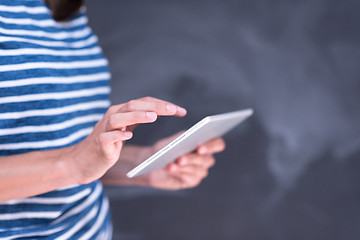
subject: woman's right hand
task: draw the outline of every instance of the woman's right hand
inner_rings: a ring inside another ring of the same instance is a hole
[[[111,106],[103,117],[95,126],[91,134],[81,142],[73,146],[70,151],[70,161],[69,170],[78,184],[86,184],[102,177],[106,172],[110,168],[118,161],[122,147],[125,141],[132,137],[132,129],[138,124],[155,122],[158,116],[175,116],[182,117],[186,115],[186,110],[172,103],[150,97],[145,97],[122,104]]]

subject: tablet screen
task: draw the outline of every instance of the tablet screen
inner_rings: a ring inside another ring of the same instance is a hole
[[[143,162],[127,173],[127,177],[131,178],[143,174],[165,167],[168,164],[174,161],[181,156],[195,150],[200,145],[214,138],[222,136],[238,125],[253,114],[252,108],[243,110],[220,114],[206,117],[175,139]]]

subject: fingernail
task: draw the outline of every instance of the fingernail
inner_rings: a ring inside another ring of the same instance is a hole
[[[173,164],[170,169],[171,172],[173,172],[177,170],[177,166],[174,164]]]
[[[131,133],[133,132],[128,131],[124,132],[124,134],[126,137],[130,138],[134,135]]]
[[[156,113],[152,112],[147,112],[146,114],[149,119],[155,119],[157,117]]]
[[[168,104],[167,107],[168,111],[172,113],[176,113],[177,110],[175,106],[170,104]]]
[[[178,113],[180,113],[182,115],[186,115],[187,112],[186,109],[182,108],[183,107],[178,107],[177,109]]]
[[[207,152],[207,148],[205,147],[200,147],[199,152],[201,154],[203,154]]]

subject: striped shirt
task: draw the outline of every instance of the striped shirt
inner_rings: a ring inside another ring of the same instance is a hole
[[[42,0],[0,0],[0,157],[5,156],[39,150],[56,149],[76,144],[87,136],[92,130],[96,122],[100,120],[109,106],[109,82],[110,76],[106,60],[103,56],[96,37],[88,26],[84,8],[67,22],[56,22],[51,17],[50,11]],[[37,196],[0,203],[0,239],[109,239],[111,232],[108,201],[104,195],[102,185],[98,180],[89,184],[70,186]]]

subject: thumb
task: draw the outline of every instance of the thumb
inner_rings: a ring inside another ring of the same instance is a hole
[[[131,138],[132,137],[132,133],[133,132],[116,130],[114,131],[102,133],[98,136],[98,141],[104,155],[105,159],[113,160],[113,158],[117,160],[118,157],[114,157],[121,154],[120,153],[120,152],[122,148],[123,142]]]

